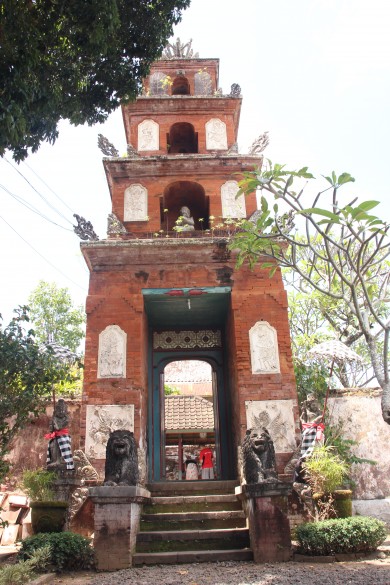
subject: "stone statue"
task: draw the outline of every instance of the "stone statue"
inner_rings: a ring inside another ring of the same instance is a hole
[[[319,422],[322,418],[322,409],[320,404],[318,400],[314,394],[308,394],[306,400],[302,401],[301,412],[301,416],[300,418],[302,423],[315,423]]]
[[[180,210],[180,215],[177,221],[177,226],[178,224],[181,228],[180,232],[181,231],[193,231],[195,230],[193,217],[191,217],[191,213],[189,208],[185,206],[183,206]]]
[[[49,428],[50,432],[44,436],[49,440],[47,451],[47,470],[53,470],[57,469],[59,470],[65,466],[67,470],[74,470],[74,465],[71,446],[71,438],[69,434],[69,419],[67,405],[63,399],[59,399],[55,406],[52,419]]]
[[[105,474],[104,485],[109,486],[124,485],[137,486],[139,474],[138,469],[138,463],[137,448],[133,433],[127,430],[116,430],[111,432],[107,443],[106,452]]]
[[[243,469],[243,474],[247,484],[252,484],[270,481],[277,481],[275,453],[273,442],[267,429],[263,428],[260,433],[255,429],[248,429],[242,445]]]

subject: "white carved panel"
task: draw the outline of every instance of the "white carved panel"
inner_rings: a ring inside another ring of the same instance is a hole
[[[146,188],[140,184],[132,184],[125,190],[124,197],[124,221],[147,221],[148,209],[148,192]]]
[[[150,151],[159,150],[159,124],[151,120],[145,120],[138,125],[138,151]]]
[[[86,417],[86,435],[85,452],[88,457],[100,459],[105,459],[106,455],[106,447],[110,432],[117,430],[126,430],[134,432],[134,404],[127,405],[88,405]]]
[[[195,86],[195,92],[194,90],[195,95],[212,95],[212,79],[209,73],[205,71],[200,71],[195,74],[194,78]]]
[[[260,431],[265,427],[268,431],[274,443],[275,451],[279,453],[295,451],[296,447],[295,436],[295,423],[293,413],[294,401],[290,399],[288,400],[245,401],[247,429],[253,428]]]
[[[122,378],[126,377],[126,355],[127,335],[118,325],[110,325],[99,334],[98,365],[98,378],[106,378],[117,377]]]
[[[268,323],[264,321],[259,321],[249,330],[250,350],[252,370],[252,374],[269,374],[280,373],[280,368],[277,335],[276,330]]]
[[[234,218],[240,219],[246,217],[246,208],[245,197],[242,193],[236,200],[236,196],[239,189],[239,185],[237,181],[232,180],[224,183],[221,187],[221,191],[222,213],[223,218]]]
[[[205,124],[206,132],[206,150],[228,150],[227,141],[227,137],[226,124],[219,119],[211,119]]]

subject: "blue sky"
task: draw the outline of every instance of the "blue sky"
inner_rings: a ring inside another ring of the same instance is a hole
[[[173,33],[184,41],[193,38],[193,47],[202,58],[215,57],[220,58],[220,85],[227,94],[233,82],[241,85],[243,98],[239,138],[240,152],[245,153],[255,138],[267,129],[272,142],[264,154],[274,161],[297,167],[308,165],[315,175],[349,171],[357,180],[350,188],[346,196],[358,195],[362,200],[375,199],[381,202],[378,212],[383,219],[390,220],[390,194],[388,172],[390,125],[390,3],[385,0],[373,0],[369,3],[359,0],[250,0],[192,0],[191,7],[184,13],[183,20]],[[100,237],[105,238],[107,216],[110,211],[110,199],[97,142],[97,134],[102,131],[123,154],[126,149],[121,113],[118,109],[103,126],[74,128],[64,122],[60,125],[60,137],[54,146],[46,144],[17,168],[33,185],[39,194],[4,160],[0,160],[0,218],[1,272],[0,311],[7,322],[15,306],[25,303],[30,292],[42,278],[69,288],[76,304],[84,304],[88,285],[88,271],[79,250],[79,239],[72,232],[72,214],[77,213],[91,221]],[[2,187],[27,202],[59,226],[48,222],[11,196]]]

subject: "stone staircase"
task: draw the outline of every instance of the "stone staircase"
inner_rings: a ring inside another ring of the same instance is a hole
[[[246,525],[246,519],[240,503],[234,494],[237,481],[184,481],[153,484],[148,486],[152,496],[150,505],[144,506],[137,541],[136,553],[133,558],[133,565],[188,563],[234,560],[252,560],[253,556],[249,543],[249,534]]]

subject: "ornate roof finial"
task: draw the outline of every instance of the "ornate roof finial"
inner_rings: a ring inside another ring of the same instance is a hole
[[[162,54],[162,59],[172,60],[175,59],[184,59],[199,58],[199,53],[194,53],[191,47],[192,43],[192,38],[185,44],[181,42],[179,36],[174,43],[168,43],[164,50]]]
[[[266,147],[267,147],[270,141],[269,135],[268,131],[266,131],[258,137],[252,144],[249,150],[248,154],[250,154],[254,155],[259,154],[264,151]]]
[[[78,225],[73,227],[74,232],[83,240],[98,241],[99,239],[93,228],[92,224],[83,217],[76,214],[72,214],[76,219]]]
[[[105,156],[112,157],[119,157],[119,152],[109,140],[101,134],[98,134],[98,146],[101,151]]]

